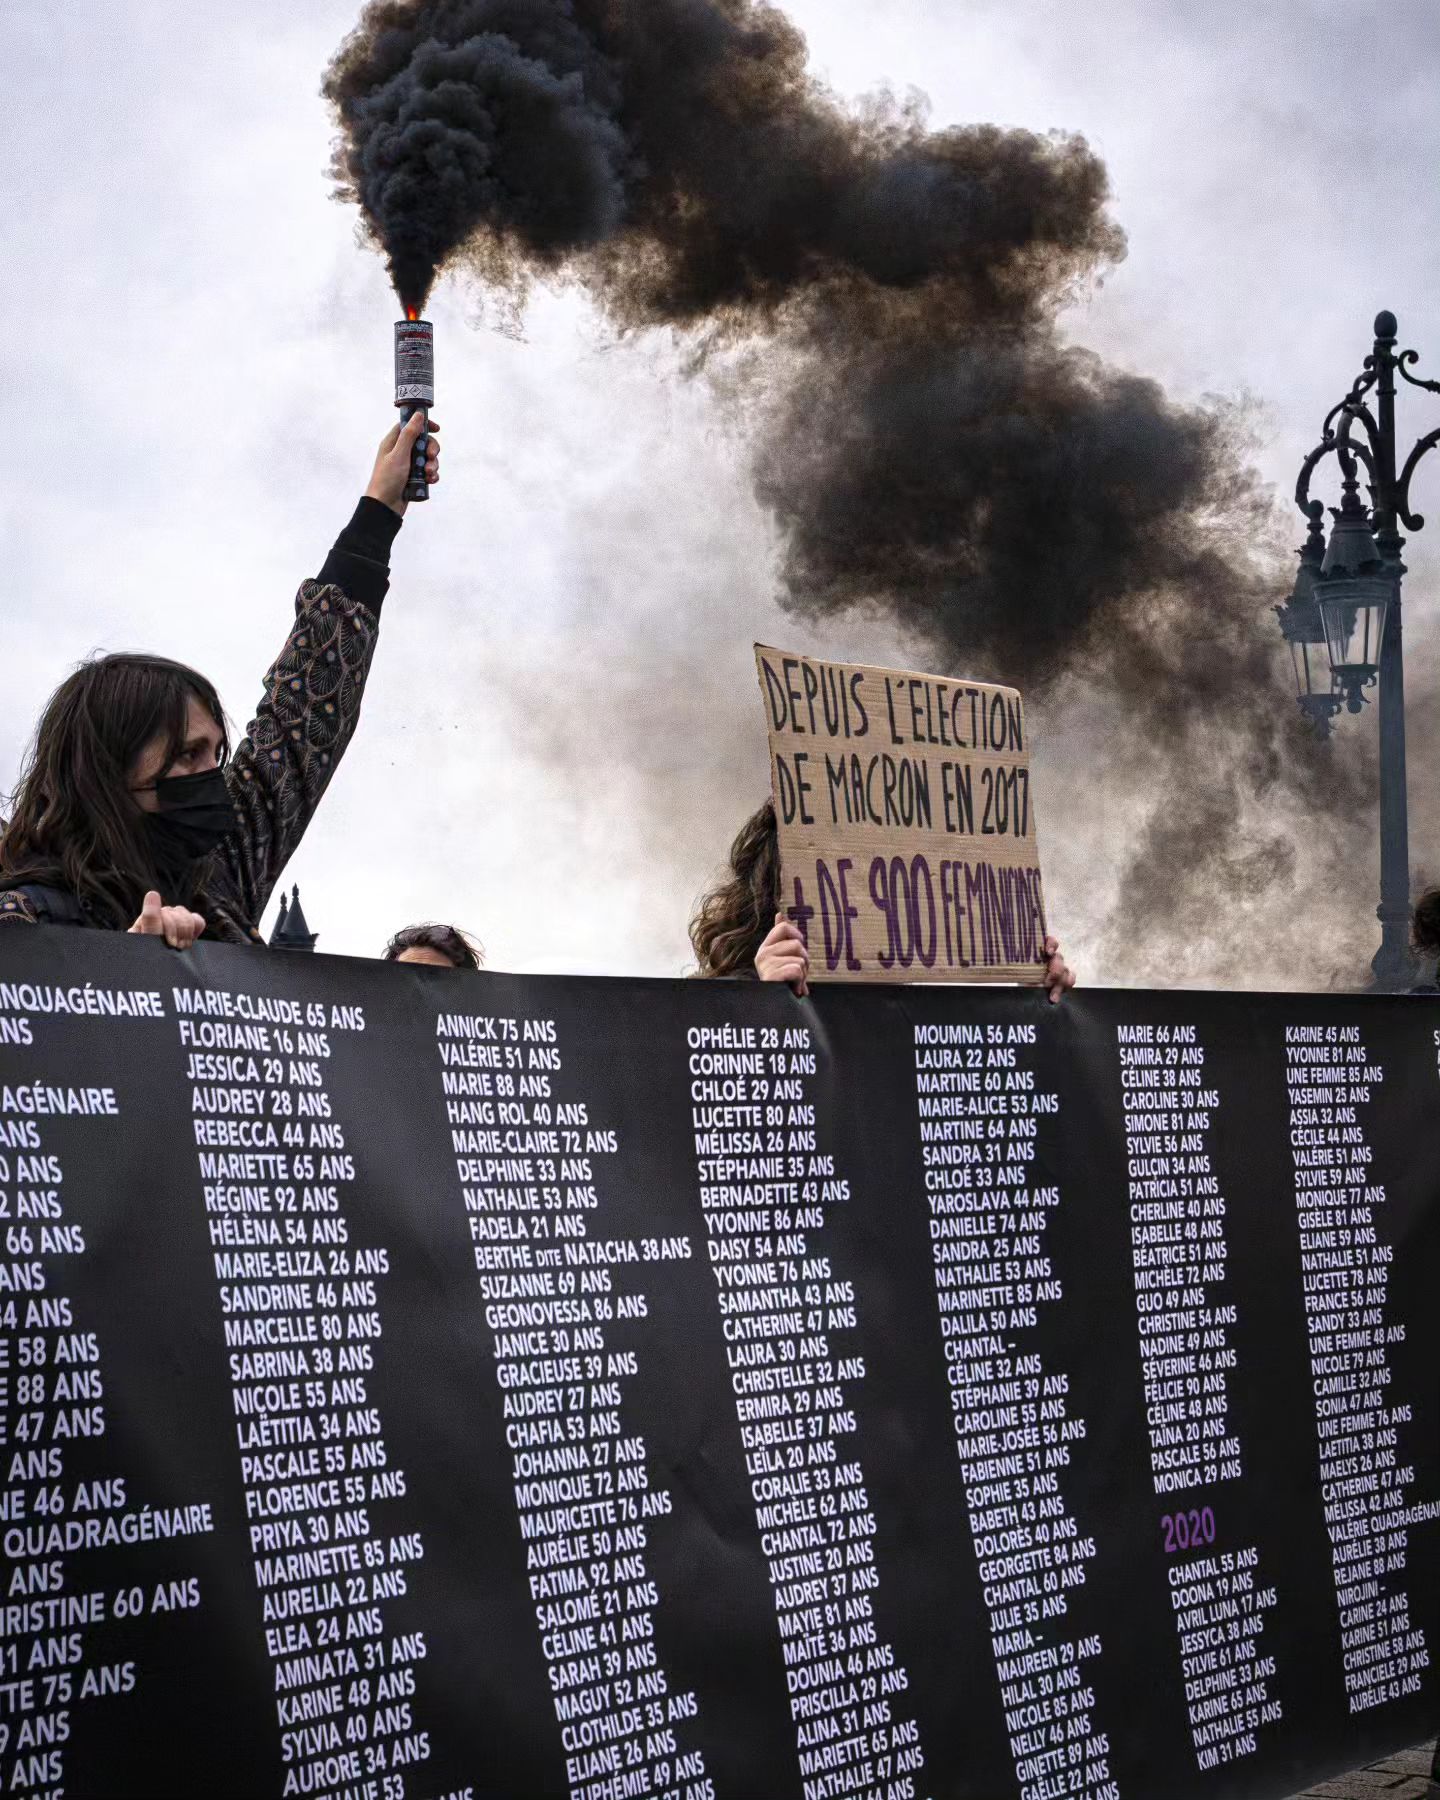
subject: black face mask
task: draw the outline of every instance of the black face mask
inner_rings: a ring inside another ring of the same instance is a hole
[[[237,817],[223,770],[218,767],[198,774],[160,779],[154,784],[159,812],[144,814],[145,826],[159,868],[169,875],[180,877],[196,862],[218,847],[236,827]]]

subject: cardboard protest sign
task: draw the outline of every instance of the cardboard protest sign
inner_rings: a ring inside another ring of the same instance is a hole
[[[1015,689],[903,671],[826,662],[756,644],[756,659],[769,736],[772,788],[779,830],[783,911],[801,928],[811,953],[811,980],[1042,983],[1046,929],[1023,703]]]

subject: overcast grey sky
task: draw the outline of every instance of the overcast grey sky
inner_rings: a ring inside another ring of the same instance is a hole
[[[9,786],[38,708],[64,671],[93,648],[148,647],[193,662],[214,677],[239,723],[285,630],[295,581],[315,570],[360,490],[388,415],[392,298],[378,257],[356,244],[353,214],[330,199],[321,70],[357,11],[348,3],[7,0],[0,10],[0,59],[13,98],[0,115],[0,260],[9,278],[8,328],[0,333],[0,408],[11,449],[0,497],[0,785]],[[683,373],[673,345],[612,341],[579,297],[537,296],[519,340],[488,327],[481,296],[444,281],[433,299],[446,479],[400,534],[376,673],[357,740],[292,868],[324,950],[372,954],[396,924],[436,915],[471,927],[501,967],[674,974],[686,967],[688,910],[767,778],[751,640],[904,662],[907,646],[863,620],[819,643],[773,606],[772,530],[749,493],[743,417]],[[1321,0],[1285,7],[1144,0],[794,0],[817,72],[847,96],[885,84],[929,94],[935,124],[976,119],[1083,131],[1108,162],[1129,258],[1066,322],[1072,337],[1190,397],[1246,394],[1258,406],[1260,467],[1281,490],[1365,352],[1372,314],[1389,305],[1432,374],[1440,372],[1439,17],[1431,0],[1372,8]],[[1131,818],[1124,790],[1083,718],[1057,715],[1037,745],[1049,908],[1083,974],[1116,982],[1145,976],[1100,942],[1114,857]],[[1191,980],[1304,981],[1309,965],[1368,949],[1374,923],[1345,896],[1273,894],[1237,951],[1233,921],[1177,922],[1176,972]],[[1440,466],[1421,482],[1437,541],[1411,546],[1407,630],[1419,752],[1439,743]],[[1411,752],[1416,863],[1440,870],[1440,814],[1426,756]],[[1440,422],[1440,402],[1412,393],[1401,406],[1411,436]],[[1344,726],[1356,750],[1372,719]]]

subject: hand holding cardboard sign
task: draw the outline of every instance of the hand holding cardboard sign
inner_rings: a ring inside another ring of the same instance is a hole
[[[809,953],[799,928],[777,912],[774,925],[756,954],[755,967],[759,980],[789,982],[797,996],[804,997],[808,992]]]
[[[1076,977],[1064,960],[1058,941],[1053,937],[1046,937],[1044,947],[1048,960],[1046,964],[1045,983],[1048,998],[1051,1003],[1058,1003],[1063,997],[1064,993],[1076,985]]]

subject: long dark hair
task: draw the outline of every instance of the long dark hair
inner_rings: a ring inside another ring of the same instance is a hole
[[[726,977],[753,970],[756,954],[772,926],[780,902],[778,833],[773,803],[769,798],[743,825],[729,851],[729,878],[700,902],[690,924],[690,936],[702,977]]]
[[[1431,888],[1422,894],[1415,904],[1412,917],[1412,945],[1419,953],[1428,957],[1440,956],[1440,888]]]
[[[467,934],[454,926],[437,923],[422,923],[405,928],[395,933],[382,953],[385,960],[397,960],[406,949],[428,948],[445,957],[456,968],[479,970],[483,963],[484,949]]]
[[[158,739],[167,745],[162,773],[171,766],[187,741],[189,701],[197,698],[215,719],[228,749],[225,716],[215,687],[197,671],[166,658],[117,653],[83,663],[59,686],[45,707],[11,801],[11,816],[0,837],[0,885],[38,884],[60,888],[80,901],[95,925],[124,930],[138,915],[147,889],[162,889],[166,903],[192,904],[203,912],[205,863],[189,872],[190,893],[163,891],[176,883],[157,868],[143,822],[145,816],[129,788],[136,759]]]

